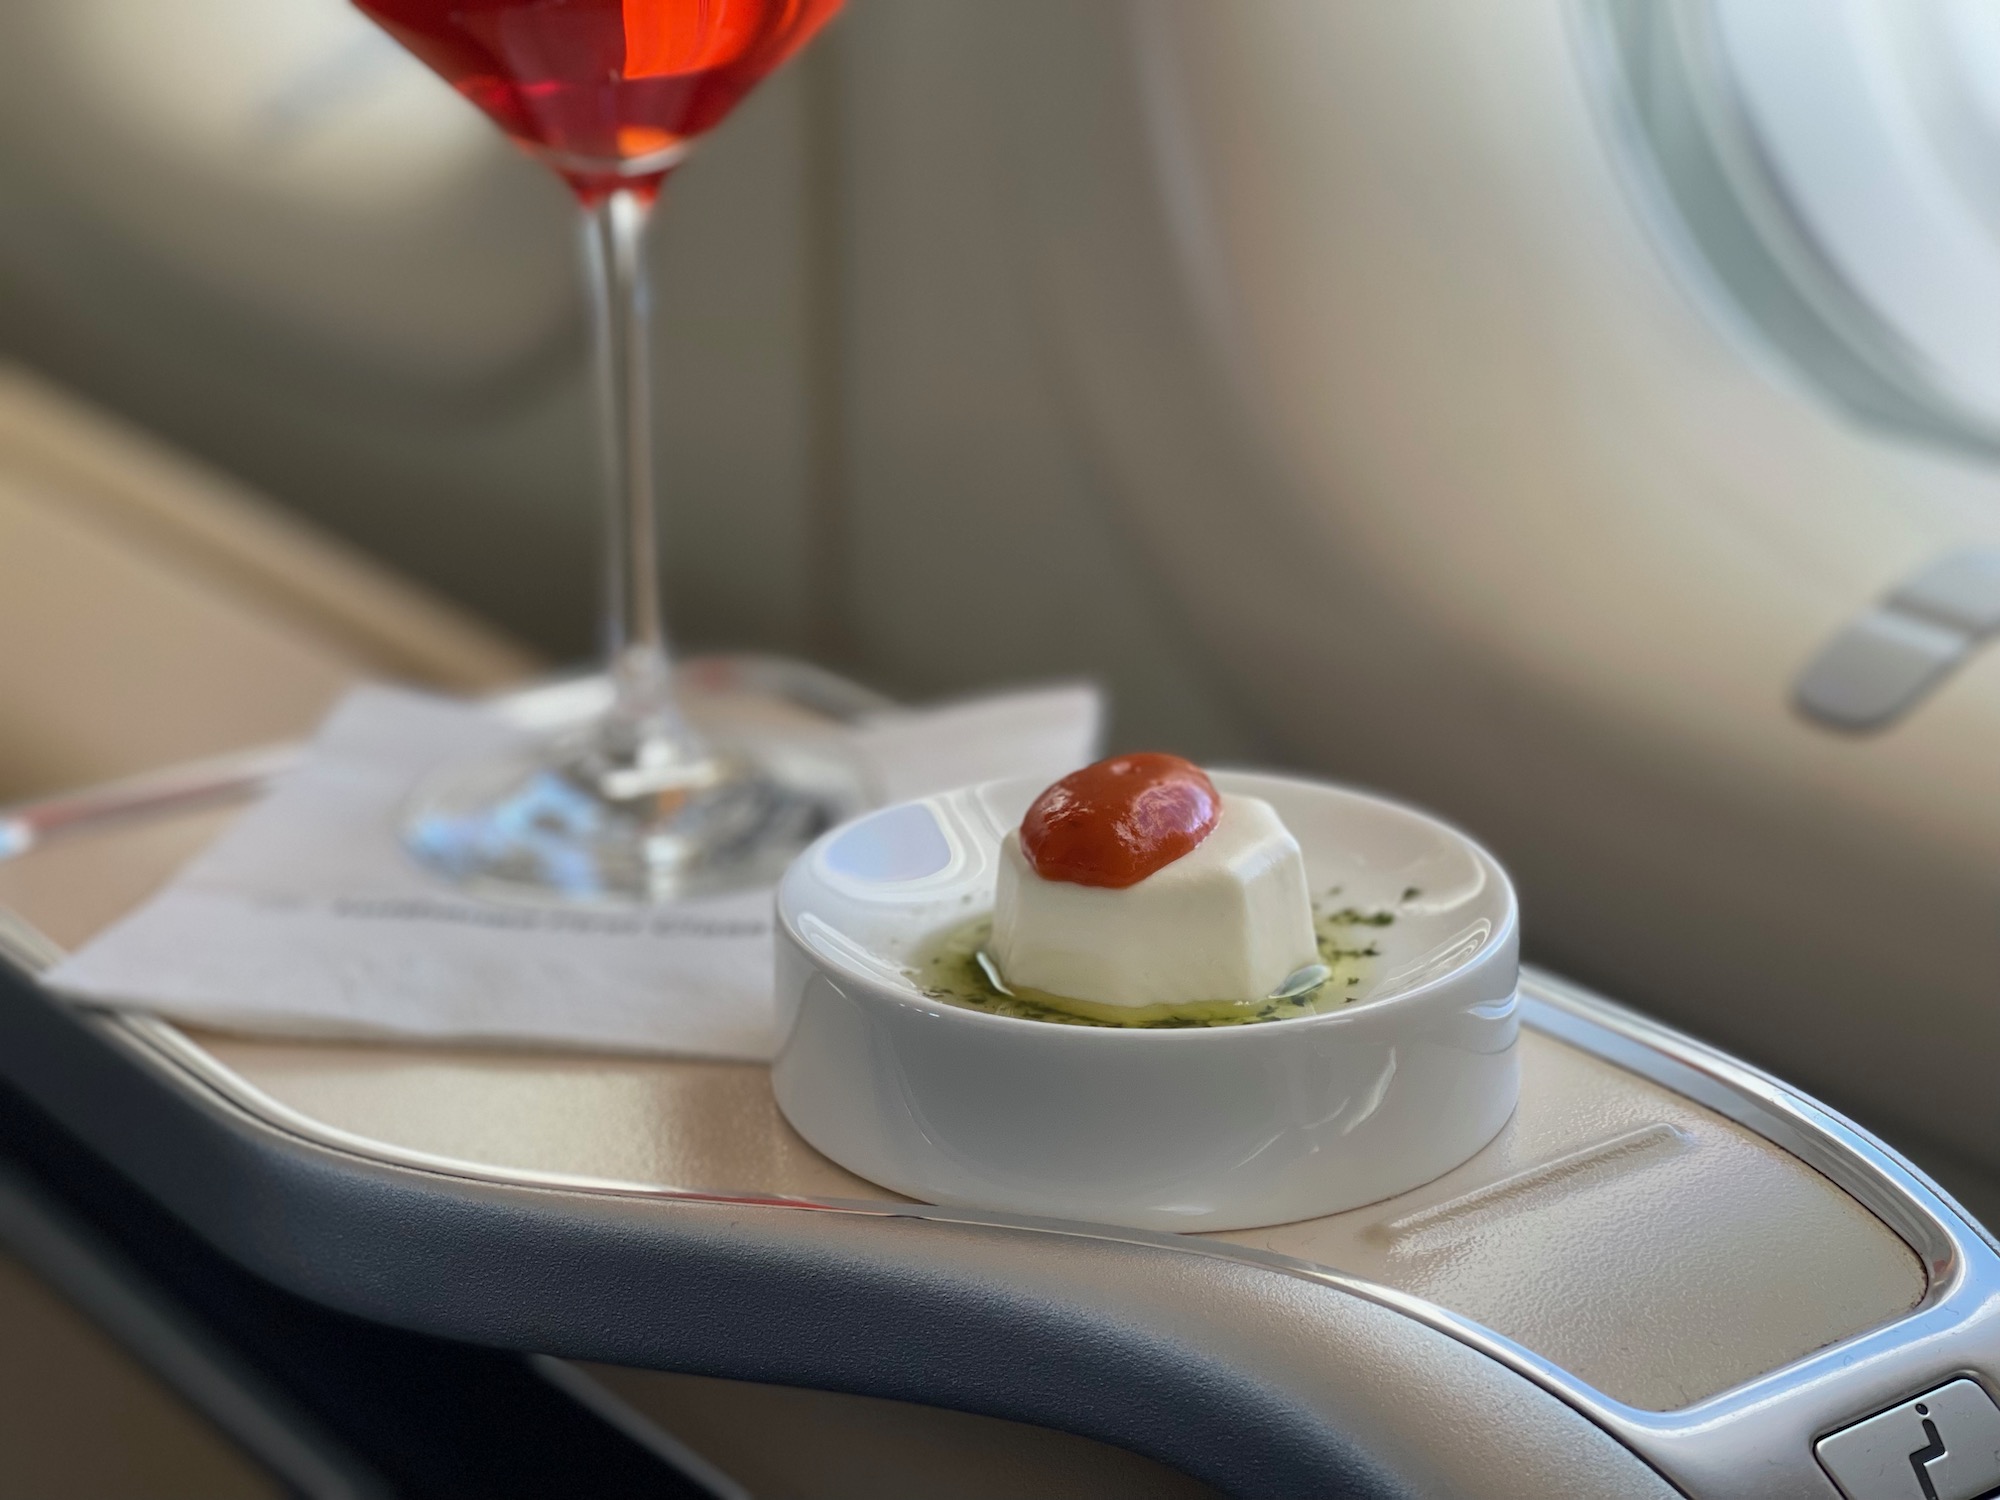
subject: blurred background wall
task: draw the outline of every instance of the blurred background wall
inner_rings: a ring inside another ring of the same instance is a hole
[[[593,649],[597,520],[572,205],[544,170],[520,158],[470,109],[341,0],[14,0],[0,23],[0,350],[103,402],[565,659]],[[991,89],[992,56],[968,0],[859,0],[826,39],[754,96],[673,182],[655,237],[659,406],[674,624],[684,645],[766,648],[826,659],[902,695],[925,696],[1030,676],[1090,674],[1114,688],[1119,735],[1224,758],[1254,755],[1259,743],[1118,531],[1086,438],[1064,412],[1028,283]],[[1009,588],[1008,609],[979,600],[976,584]]]

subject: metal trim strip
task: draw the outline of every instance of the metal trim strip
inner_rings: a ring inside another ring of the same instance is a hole
[[[1917,1168],[1868,1134],[1753,1068],[1565,982],[1531,971],[1523,981],[1524,1020],[1540,1030],[1703,1104],[1806,1161],[1880,1217],[1922,1258],[1931,1279],[1926,1297],[1910,1314],[1692,1406],[1666,1413],[1645,1411],[1607,1397],[1539,1354],[1442,1306],[1331,1268],[1254,1248],[1157,1232],[894,1202],[699,1191],[554,1173],[513,1172],[394,1147],[326,1127],[263,1094],[168,1023],[127,1013],[94,1018],[108,1037],[151,1066],[169,1070],[261,1128],[314,1147],[370,1163],[489,1185],[699,1205],[742,1206],[934,1222],[1129,1244],[1259,1266],[1382,1305],[1488,1355],[1581,1412],[1695,1495],[1764,1500],[1787,1493],[1825,1494],[1797,1483],[1822,1482],[1810,1454],[1815,1438],[1955,1375],[1969,1375],[1992,1387],[2000,1371],[2000,1262],[1986,1233]]]

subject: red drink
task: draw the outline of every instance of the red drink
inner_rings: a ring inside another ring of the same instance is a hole
[[[799,49],[840,7],[842,0],[356,0],[358,5],[528,149],[562,173],[586,201],[619,186],[654,186],[683,156],[688,142],[717,125],[750,89]]]

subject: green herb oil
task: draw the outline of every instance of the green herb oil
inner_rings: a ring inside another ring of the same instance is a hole
[[[1067,998],[1018,987],[1011,996],[995,988],[976,958],[989,944],[992,925],[990,915],[948,931],[909,973],[926,997],[995,1014],[1068,1025],[1178,1029],[1238,1025],[1336,1011],[1350,1004],[1380,948],[1356,929],[1386,927],[1395,921],[1394,913],[1346,908],[1318,913],[1315,924],[1320,961],[1331,970],[1330,977],[1311,990],[1282,999],[1226,1000],[1130,1007]]]

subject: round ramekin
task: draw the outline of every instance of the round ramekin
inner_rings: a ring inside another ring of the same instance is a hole
[[[777,994],[781,1039],[772,1074],[779,1108],[805,1139],[837,1163],[890,1189],[928,1202],[1166,1230],[1213,1230],[1298,1221],[1374,1202],[1426,1183],[1468,1159],[1498,1133],[1517,1103],[1518,904],[1505,870],[1473,840],[1428,815],[1357,790],[1271,775],[1215,773],[1217,789],[1269,800],[1301,843],[1314,896],[1396,920],[1351,930],[1381,949],[1353,1003],[1335,1012],[1239,1026],[1157,1030],[1072,1026],[998,1016],[925,997],[909,971],[938,936],[991,910],[999,841],[1042,787],[1035,781],[996,782],[893,806],[831,831],[796,859],[778,887]]]

